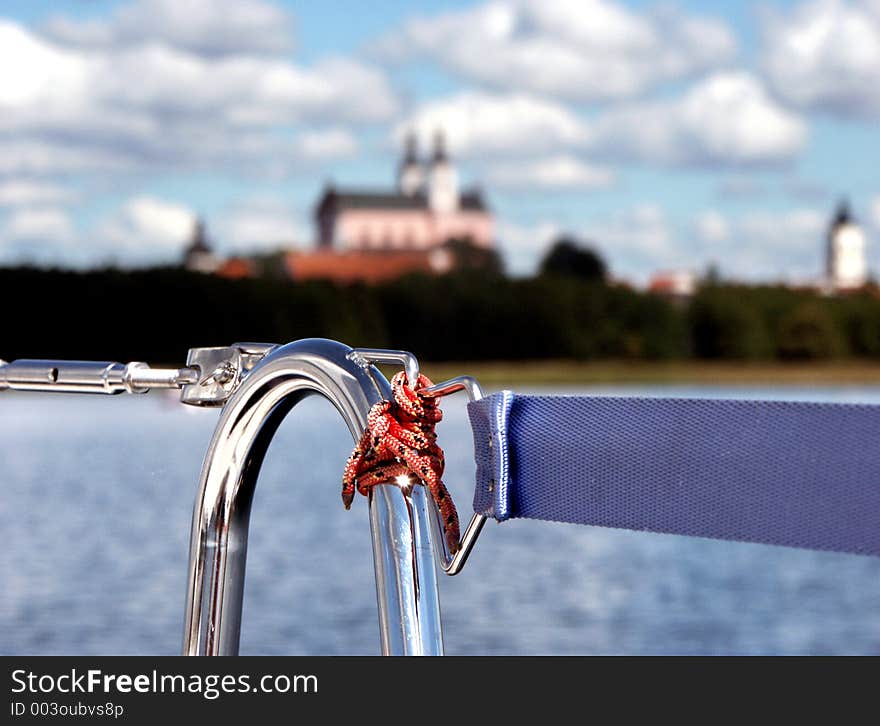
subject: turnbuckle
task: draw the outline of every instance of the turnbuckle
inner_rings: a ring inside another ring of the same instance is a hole
[[[186,404],[201,406],[221,406],[232,394],[250,370],[267,354],[277,346],[272,344],[254,343],[236,343],[230,346],[194,348],[189,349],[186,366],[179,368],[153,368],[142,362],[121,363],[104,361],[81,361],[20,359],[8,363],[0,359],[0,389],[53,392],[116,394],[125,392],[136,394],[145,393],[152,389],[181,389],[181,401]]]
[[[449,550],[443,531],[440,512],[432,498],[430,498],[432,510],[435,516],[431,518],[435,551],[438,563],[445,574],[452,576],[458,574],[463,568],[477,540],[488,517],[478,513],[474,513],[461,538],[457,552],[453,555]],[[418,382],[420,370],[417,358],[410,351],[358,348],[351,351],[348,356],[352,360],[364,366],[377,363],[384,364],[397,364],[403,367],[409,384],[413,388]],[[422,389],[423,393],[436,397],[441,397],[464,390],[469,402],[480,400],[483,396],[482,389],[476,379],[470,376],[459,376]]]

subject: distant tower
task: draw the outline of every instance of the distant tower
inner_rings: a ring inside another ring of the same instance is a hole
[[[826,259],[826,281],[831,291],[854,289],[863,286],[867,280],[867,271],[864,232],[852,216],[847,202],[843,201],[839,204],[828,231]]]
[[[450,161],[446,150],[445,139],[442,131],[438,131],[435,135],[433,152],[428,175],[428,198],[430,210],[436,213],[449,213],[457,211],[460,203],[457,173]]]
[[[218,268],[219,261],[212,252],[208,240],[204,221],[200,218],[195,221],[189,245],[184,252],[184,267],[190,271],[206,273],[212,273]]]
[[[423,192],[425,180],[424,170],[418,158],[417,141],[414,133],[410,132],[406,135],[404,156],[399,166],[398,173],[398,188],[400,193],[407,196],[414,196]]]

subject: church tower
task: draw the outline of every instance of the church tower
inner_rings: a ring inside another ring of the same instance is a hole
[[[398,189],[401,194],[408,196],[414,196],[424,192],[425,176],[423,167],[418,157],[417,141],[414,132],[409,132],[406,137],[404,155],[398,169]]]
[[[847,202],[843,201],[838,207],[828,231],[826,254],[826,282],[831,291],[856,289],[864,285],[867,280],[867,270],[865,250],[865,234],[852,216]]]
[[[429,206],[432,212],[442,214],[458,211],[460,202],[457,173],[450,161],[446,150],[445,139],[442,131],[438,131],[435,135],[433,152],[428,177],[428,198]]]

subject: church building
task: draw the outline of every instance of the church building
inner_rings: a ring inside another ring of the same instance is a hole
[[[415,136],[411,134],[406,138],[404,155],[398,169],[396,190],[343,190],[330,185],[325,189],[316,209],[317,241],[319,248],[341,251],[396,250],[428,250],[439,247],[451,239],[467,239],[479,247],[490,248],[493,243],[493,218],[486,206],[479,190],[460,191],[457,172],[446,149],[443,133],[437,132],[430,159],[420,160]]]

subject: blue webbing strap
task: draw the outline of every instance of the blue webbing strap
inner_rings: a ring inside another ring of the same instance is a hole
[[[527,396],[504,391],[468,405],[478,462],[474,510],[498,519],[527,518],[876,555],[880,555],[880,406],[759,401],[605,397]]]

